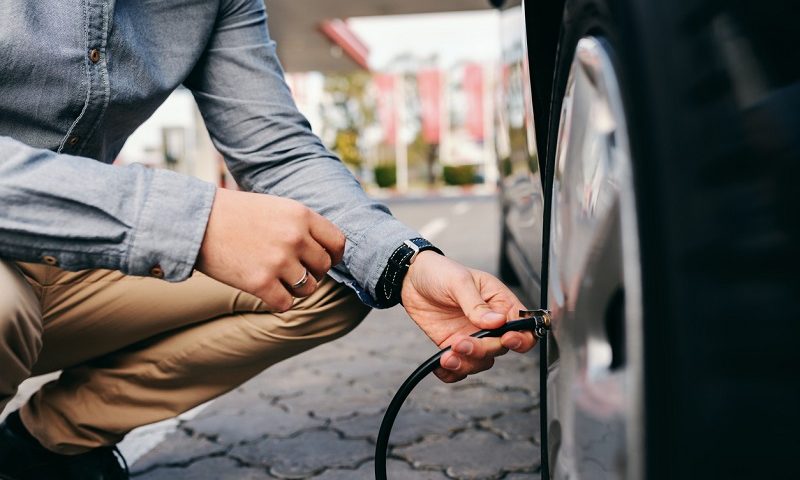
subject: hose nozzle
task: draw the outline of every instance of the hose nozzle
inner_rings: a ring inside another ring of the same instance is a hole
[[[539,310],[520,310],[519,313],[520,318],[533,320],[535,325],[532,330],[536,337],[541,339],[545,337],[547,332],[551,326],[551,313],[547,310],[537,309]]]

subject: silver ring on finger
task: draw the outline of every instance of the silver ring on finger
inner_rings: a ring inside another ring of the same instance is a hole
[[[299,280],[292,284],[291,283],[291,288],[294,289],[299,289],[303,287],[307,284],[308,280],[308,270],[304,268],[304,272],[302,276]]]

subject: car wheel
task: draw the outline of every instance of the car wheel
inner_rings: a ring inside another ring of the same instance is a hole
[[[798,215],[788,215],[794,188],[784,177],[798,178],[798,148],[793,136],[767,131],[765,115],[790,131],[798,124],[800,93],[767,88],[759,101],[742,101],[736,61],[752,60],[730,54],[747,19],[745,2],[596,0],[567,0],[557,59],[547,152],[546,187],[545,302],[553,314],[553,332],[549,358],[547,445],[552,478],[588,479],[601,478],[774,478],[798,470],[789,460],[798,447],[798,383],[784,366],[800,364],[799,350],[785,338],[798,336],[800,312],[798,281],[785,265],[798,265]],[[761,442],[766,426],[778,441]],[[753,327],[754,316],[770,328]],[[793,114],[775,115],[785,110],[788,101]]]
[[[600,37],[586,36],[576,46],[563,99],[552,189],[548,293],[548,306],[553,315],[553,331],[557,347],[551,349],[548,408],[553,420],[550,425],[550,467],[554,478],[605,478],[604,473],[613,473],[613,478],[640,478],[631,459],[640,458],[641,433],[635,428],[642,424],[642,366],[641,343],[642,327],[639,243],[627,126],[618,81],[613,64],[611,46]]]

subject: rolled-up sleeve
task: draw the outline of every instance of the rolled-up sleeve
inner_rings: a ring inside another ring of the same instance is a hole
[[[369,198],[353,176],[336,156],[327,150],[312,132],[308,122],[295,106],[276,53],[276,45],[269,37],[263,0],[233,0],[224,2],[215,32],[202,59],[185,83],[195,96],[214,143],[225,159],[230,170],[242,189],[293,198],[325,216],[342,230],[347,239],[343,263],[335,268],[331,275],[355,288],[366,303],[380,307],[374,300],[375,286],[393,250],[405,240],[419,235],[394,218],[386,206]]]
[[[64,269],[109,268],[133,275],[150,275],[154,268],[169,281],[181,281],[190,275],[202,241],[215,192],[215,186],[194,178],[163,170],[155,170],[136,165],[116,167],[87,158],[56,153],[31,147],[11,138],[0,136],[0,256],[11,260],[38,262],[49,260]]]

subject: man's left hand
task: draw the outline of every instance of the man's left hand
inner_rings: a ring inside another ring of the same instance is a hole
[[[405,276],[401,291],[402,303],[409,315],[432,340],[441,348],[452,346],[452,350],[441,357],[441,367],[434,372],[441,380],[449,383],[458,381],[471,374],[486,370],[492,367],[495,358],[511,350],[522,353],[531,349],[536,344],[531,332],[509,332],[498,338],[477,339],[468,336],[480,329],[494,329],[515,318],[524,307],[515,295],[495,277],[485,272],[469,269],[448,258],[431,251],[424,251],[419,254]]]

